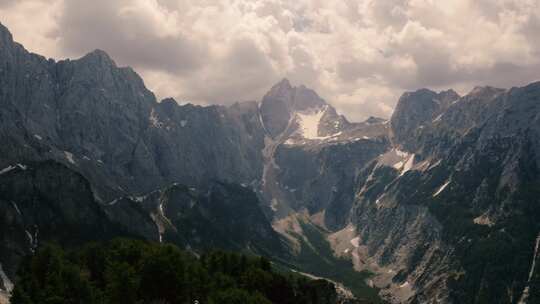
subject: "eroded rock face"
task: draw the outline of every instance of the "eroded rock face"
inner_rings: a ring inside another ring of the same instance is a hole
[[[422,89],[417,91],[404,93],[400,98],[396,107],[390,120],[393,141],[398,144],[405,146],[405,148],[414,149],[415,145],[415,132],[426,124],[436,120],[451,104],[460,97],[454,90],[444,91],[439,93],[426,89]]]
[[[406,138],[399,142],[399,136],[393,138],[396,147],[406,149],[386,153],[375,161],[359,175],[360,184],[357,190],[353,221],[357,230],[359,248],[356,253],[366,266],[379,273],[375,280],[392,301],[416,303],[456,303],[473,302],[511,303],[523,293],[526,285],[526,270],[530,265],[530,261],[519,256],[531,256],[535,238],[540,228],[537,223],[540,214],[532,209],[540,203],[537,196],[539,176],[537,137],[540,91],[537,83],[525,87],[508,90],[489,88],[477,88],[467,95],[452,102],[448,108],[431,121],[428,114],[410,134],[414,134],[413,140]],[[384,273],[390,269],[397,273],[391,276],[392,283],[384,288],[389,278]],[[503,265],[513,265],[508,273]]]
[[[0,67],[1,125],[3,131],[0,135],[0,167],[19,162],[49,159],[55,159],[84,174],[90,181],[98,196],[105,202],[120,195],[146,192],[173,182],[181,182],[192,185],[201,185],[212,179],[235,181],[249,183],[260,177],[262,169],[261,154],[264,134],[256,103],[237,104],[229,108],[214,106],[205,108],[191,105],[179,106],[172,98],[158,103],[152,93],[146,89],[142,80],[132,69],[117,67],[104,51],[97,50],[77,60],[68,60],[57,62],[29,53],[21,46],[15,43],[6,28],[2,27]]]

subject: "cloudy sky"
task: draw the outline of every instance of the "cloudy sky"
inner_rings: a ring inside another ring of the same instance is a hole
[[[402,91],[425,87],[436,89],[454,88],[464,94],[477,84],[505,87],[521,85],[540,79],[540,0],[243,0],[0,0],[0,22],[9,27],[15,38],[31,51],[56,59],[77,58],[96,48],[106,50],[119,65],[131,65],[142,75],[146,83],[160,98],[171,96],[182,102],[227,104],[240,100],[259,99],[276,82],[286,76],[294,84],[304,84],[314,89],[341,112],[353,120],[360,120],[370,115],[388,117]]]

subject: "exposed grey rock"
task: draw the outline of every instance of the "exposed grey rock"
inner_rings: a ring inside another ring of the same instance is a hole
[[[416,119],[402,119],[403,113],[395,114],[393,120],[394,135],[398,125],[411,131],[393,137],[394,144],[417,155],[409,171],[403,172],[391,165],[377,161],[365,173],[356,196],[354,221],[360,234],[359,241],[365,250],[365,259],[374,263],[376,269],[386,267],[399,268],[393,278],[394,284],[406,282],[415,287],[402,299],[395,295],[403,295],[401,285],[385,287],[392,301],[416,303],[461,303],[475,299],[472,303],[490,302],[495,303],[510,303],[512,298],[523,293],[527,262],[521,262],[520,255],[528,255],[540,226],[534,224],[540,215],[531,208],[539,203],[535,186],[538,182],[538,105],[540,88],[536,83],[525,87],[506,90],[487,87],[474,89],[471,93],[452,102],[447,109],[438,114],[432,92],[421,91],[418,102],[403,97],[396,110],[417,111]],[[485,252],[487,244],[497,244],[497,253]],[[426,104],[428,110],[409,109],[411,104]],[[506,263],[513,265],[512,272],[505,272],[498,267]],[[471,280],[482,281],[481,285],[471,285]],[[381,167],[390,173],[381,174]],[[400,235],[400,231],[406,231],[406,235]]]
[[[181,106],[169,99],[157,104],[153,94],[147,90],[141,78],[130,68],[119,68],[105,52],[97,50],[77,60],[54,61],[29,53],[11,40],[11,36],[4,27],[0,63],[1,128],[0,139],[0,166],[34,160],[55,159],[84,174],[91,182],[97,196],[106,201],[130,193],[144,193],[173,182],[181,182],[192,185],[200,185],[213,178],[243,182],[251,182],[260,176],[262,168],[260,151],[263,145],[263,130],[255,103],[225,107],[201,107],[190,105]]]
[[[452,90],[437,93],[427,89],[422,89],[414,92],[406,92],[401,96],[390,120],[393,141],[403,145],[407,149],[414,149],[415,142],[414,141],[416,131],[427,123],[431,123],[432,121],[437,119],[437,116],[444,112],[453,102],[459,98],[458,94]]]

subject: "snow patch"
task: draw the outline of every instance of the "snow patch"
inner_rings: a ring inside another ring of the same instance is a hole
[[[473,222],[478,225],[485,225],[490,227],[494,225],[494,224],[488,216],[487,214],[483,214],[473,219]]]
[[[436,162],[430,165],[427,169],[427,170],[431,170],[433,168],[437,167],[439,164],[440,166],[441,160],[437,160]]]
[[[39,135],[38,134],[34,134],[34,137],[39,140],[41,141],[43,138]]]
[[[25,230],[27,236],[30,244],[30,250],[33,254],[35,252],[38,246],[38,241],[39,229],[37,225],[34,225],[34,232],[33,236],[28,230]]]
[[[401,174],[402,175],[406,172],[408,171],[413,167],[414,163],[415,154],[411,154],[407,161],[404,165]]]
[[[396,155],[400,156],[401,157],[405,158],[409,156],[409,153],[402,151],[398,149],[393,150],[395,151]]]
[[[406,282],[400,285],[399,287],[402,288],[409,286],[409,282],[406,281]]]
[[[379,164],[395,168],[397,170],[401,170],[405,165],[410,166],[407,170],[411,169],[414,162],[414,154],[410,154],[395,148],[379,156],[378,161]]]
[[[396,163],[392,166],[396,169],[398,169],[398,170],[402,168],[403,164],[403,163],[404,162],[400,161]]]
[[[447,180],[433,195],[433,197],[436,197],[437,196],[450,184],[451,180]]]
[[[187,125],[188,121],[186,120],[181,120],[180,123],[181,127],[185,127]]]
[[[276,208],[278,207],[278,203],[277,199],[273,198],[271,202],[270,208],[275,212],[279,209]]]
[[[160,214],[165,217],[164,211],[163,208],[163,203],[160,202],[159,207],[158,206]]]
[[[145,200],[146,196],[134,196],[130,197],[134,202],[141,203]]]
[[[1,170],[0,171],[0,175],[4,174],[13,170],[17,168],[24,170],[28,169],[27,168],[27,166],[21,164],[17,164],[15,165],[11,165]]]
[[[31,245],[32,243],[33,245],[33,237],[31,233],[27,230],[25,230],[26,235]]]
[[[159,119],[154,109],[152,109],[150,115],[149,120],[152,126],[156,127],[157,128],[162,128],[163,126],[163,124]]]
[[[74,159],[74,155],[71,153],[67,151],[64,151],[64,154],[66,158],[70,163],[75,164],[76,164],[75,160]]]
[[[3,285],[8,293],[12,293],[11,292],[13,289],[14,285],[11,281],[7,276],[4,271],[1,264],[0,265],[0,279],[2,280],[3,284]]]
[[[322,117],[326,111],[326,107],[324,107],[319,109],[315,112],[305,113],[306,114],[301,113],[297,113],[299,127],[302,133],[302,136],[307,139],[325,139],[330,136],[322,137],[318,136],[319,126],[320,121]]]
[[[23,215],[22,214],[17,204],[13,201],[11,201],[12,205],[16,211],[19,215]]]
[[[530,288],[530,283],[534,273],[535,269],[536,260],[538,257],[538,251],[540,244],[540,234],[537,235],[534,252],[531,267],[529,273],[527,284],[523,291],[519,301],[518,304],[526,304],[529,296]]]

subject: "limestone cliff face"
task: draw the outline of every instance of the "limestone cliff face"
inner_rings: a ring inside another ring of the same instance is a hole
[[[211,179],[229,180],[248,183],[259,177],[262,171],[261,152],[263,145],[263,133],[256,103],[237,104],[229,108],[214,106],[205,108],[191,105],[180,106],[171,98],[158,103],[152,93],[146,89],[142,80],[132,69],[117,67],[113,60],[103,51],[97,50],[77,60],[68,60],[57,62],[29,53],[20,45],[13,42],[8,30],[1,26],[2,38],[0,48],[0,112],[2,132],[0,136],[0,164],[2,168],[14,163],[37,160],[54,159],[84,174],[90,181],[98,196],[105,201],[124,194],[143,193],[176,181],[199,186]]]
[[[540,229],[538,225],[539,184],[538,139],[540,87],[535,83],[525,87],[508,90],[489,88],[477,88],[467,95],[454,101],[444,110],[431,119],[435,114],[428,115],[402,138],[393,136],[394,151],[389,151],[378,158],[360,174],[354,207],[353,222],[358,234],[357,263],[378,272],[375,282],[394,302],[427,303],[483,303],[514,303],[534,281],[527,280],[527,271],[530,267],[536,237]],[[405,129],[400,118],[421,111],[410,107],[415,101],[401,99],[410,106],[398,106],[393,116],[392,131],[394,135]],[[384,272],[393,272],[390,277]]]

